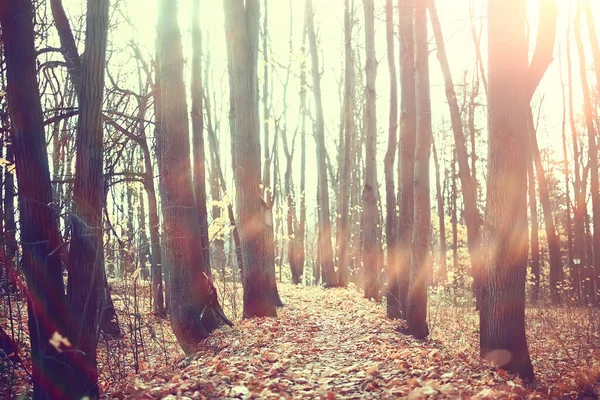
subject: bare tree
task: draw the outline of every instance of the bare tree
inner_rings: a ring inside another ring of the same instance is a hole
[[[325,132],[322,99],[321,96],[321,83],[318,52],[314,23],[314,12],[312,0],[306,0],[306,21],[312,64],[313,89],[315,102],[316,114],[315,138],[317,150],[318,195],[319,199],[318,213],[319,229],[319,248],[321,252],[320,262],[321,261],[323,281],[326,287],[332,287],[337,285],[338,281],[335,275],[333,260],[333,251],[331,239],[331,226],[327,172],[326,161]]]

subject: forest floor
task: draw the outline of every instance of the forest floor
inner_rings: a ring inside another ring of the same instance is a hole
[[[386,319],[384,306],[364,299],[356,289],[329,289],[281,285],[280,290],[285,306],[278,310],[279,318],[265,318],[239,321],[233,328],[225,328],[216,332],[199,347],[199,352],[190,358],[176,357],[170,365],[148,369],[108,387],[105,397],[122,399],[195,398],[321,398],[329,399],[356,398],[471,398],[475,399],[516,398],[596,398],[600,390],[600,348],[584,347],[569,333],[578,331],[571,328],[562,332],[551,314],[540,311],[531,317],[550,321],[551,326],[528,322],[530,345],[537,381],[532,385],[526,385],[518,378],[510,375],[478,357],[478,345],[475,312],[459,307],[449,313],[436,307],[429,312],[431,339],[420,342],[399,332],[400,322]],[[573,321],[586,315],[583,309],[583,315],[572,316]]]

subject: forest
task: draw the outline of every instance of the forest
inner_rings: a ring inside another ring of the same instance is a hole
[[[457,398],[600,399],[600,230],[600,143],[600,48],[596,23],[600,18],[600,2],[595,0],[0,0],[0,399],[256,399]]]

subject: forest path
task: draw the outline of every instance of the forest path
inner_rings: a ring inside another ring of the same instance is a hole
[[[399,321],[387,320],[383,306],[365,299],[354,289],[328,289],[282,285],[280,290],[285,306],[278,310],[279,318],[265,318],[241,321],[233,328],[227,328],[214,333],[202,346],[196,355],[179,363],[178,368],[172,366],[159,371],[145,372],[136,380],[108,394],[111,398],[142,398],[147,399],[170,398],[349,398],[397,398],[406,396],[410,399],[471,397],[475,398],[524,397],[539,395],[530,392],[502,372],[458,349],[445,349],[430,341],[417,341],[398,332]]]

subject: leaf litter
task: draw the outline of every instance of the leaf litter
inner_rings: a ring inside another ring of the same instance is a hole
[[[175,360],[176,368],[170,366],[141,372],[134,380],[128,380],[111,387],[105,397],[118,399],[201,398],[277,398],[370,399],[401,398],[414,399],[437,398],[463,398],[484,399],[507,398],[547,398],[576,397],[578,392],[576,385],[547,381],[542,371],[537,371],[540,382],[530,386],[476,356],[477,343],[467,341],[463,344],[436,340],[418,341],[399,332],[402,322],[386,319],[384,306],[362,298],[355,288],[335,289],[281,285],[280,290],[285,306],[278,310],[279,318],[259,318],[239,321],[233,328],[223,328],[213,333],[209,339],[200,344],[198,353],[190,357]]]

